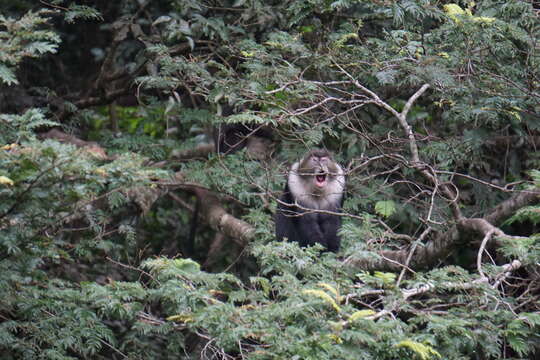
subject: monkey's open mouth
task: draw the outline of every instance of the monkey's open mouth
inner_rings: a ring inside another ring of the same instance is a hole
[[[323,173],[319,174],[318,173],[315,177],[316,183],[317,186],[321,187],[325,185],[327,177],[327,174]]]

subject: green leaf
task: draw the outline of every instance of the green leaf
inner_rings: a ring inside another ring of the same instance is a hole
[[[375,271],[374,274],[375,277],[381,279],[386,284],[392,284],[395,282],[396,278],[396,274],[392,273]]]
[[[404,340],[395,345],[395,347],[402,347],[407,348],[411,350],[422,360],[426,360],[430,359],[434,357],[441,358],[440,353],[435,350],[431,347],[427,345],[417,342],[410,340]]]
[[[375,212],[380,215],[387,218],[394,214],[396,210],[395,202],[391,200],[388,200],[384,201],[378,201],[375,205]]]
[[[180,270],[184,271],[188,273],[196,273],[200,271],[200,265],[196,262],[190,259],[174,259],[176,260],[172,260],[172,265],[173,263],[174,267]]]
[[[11,69],[4,65],[0,64],[0,80],[6,84],[8,85],[17,84],[18,84],[18,81],[16,77],[14,72]]]

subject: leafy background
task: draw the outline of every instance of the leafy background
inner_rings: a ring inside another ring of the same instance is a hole
[[[0,8],[0,347],[4,359],[197,359],[536,359],[540,353],[538,190],[539,182],[539,4],[533,1],[322,1],[197,0],[41,1],[7,0]],[[288,166],[311,147],[328,147],[348,173],[342,230],[342,249],[336,254],[274,241],[273,216]],[[260,153],[246,149],[230,154],[217,154],[212,143],[218,130],[245,124],[253,137],[261,129],[272,135]]]

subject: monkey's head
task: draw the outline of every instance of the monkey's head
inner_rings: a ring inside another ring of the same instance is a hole
[[[300,162],[296,170],[298,175],[306,188],[311,190],[311,194],[317,196],[323,196],[329,194],[329,192],[336,190],[336,186],[342,188],[342,184],[336,184],[337,180],[343,182],[343,172],[333,159],[331,155],[327,150],[319,149],[314,149],[307,153]]]

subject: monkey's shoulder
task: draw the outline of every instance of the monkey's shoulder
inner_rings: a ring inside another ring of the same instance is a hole
[[[343,193],[339,192],[327,194],[324,196],[318,196],[308,192],[294,191],[299,189],[291,189],[288,183],[287,183],[283,192],[280,198],[280,203],[278,204],[278,208],[291,210],[293,208],[296,210],[326,210],[339,212],[341,210],[343,203]]]

